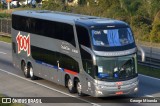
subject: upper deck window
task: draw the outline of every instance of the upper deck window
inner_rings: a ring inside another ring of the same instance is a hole
[[[88,31],[85,27],[77,25],[76,24],[76,28],[78,40],[79,44],[87,47],[91,48],[89,35]]]
[[[98,46],[105,46],[109,47],[124,46],[130,44],[134,42],[133,35],[130,28],[120,28],[118,29],[107,29],[93,30],[91,31],[92,35],[92,37],[93,45]]]
[[[47,37],[60,40],[65,41],[71,44],[75,47],[76,47],[74,35],[74,30],[73,25],[67,23],[55,21],[42,19],[31,17],[16,15],[13,14],[12,17],[12,25],[13,29],[20,31],[26,32],[27,33],[36,34],[40,36]]]

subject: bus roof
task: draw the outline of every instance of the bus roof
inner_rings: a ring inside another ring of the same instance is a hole
[[[22,11],[19,11],[13,12],[13,14],[23,16],[31,17],[41,19],[49,20],[53,21],[57,21],[71,23],[77,23],[83,25],[89,26],[106,25],[111,27],[114,26],[128,26],[128,24],[122,21],[112,19],[108,18],[103,18],[94,16],[90,16],[86,15],[77,14],[62,12],[53,11],[45,10],[26,10]]]

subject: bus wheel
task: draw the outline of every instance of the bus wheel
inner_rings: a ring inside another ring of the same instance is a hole
[[[76,84],[76,89],[79,96],[83,96],[84,94],[82,92],[82,87],[80,81],[78,80]]]
[[[75,88],[73,83],[71,79],[69,78],[67,82],[67,86],[70,93],[75,93]]]
[[[30,72],[29,70],[30,74],[31,80],[36,80],[37,78],[34,74],[33,68],[30,66],[29,68]]]
[[[30,74],[28,73],[30,73],[25,62],[23,60],[22,65],[22,71],[23,71],[26,78],[29,78],[30,76]]]

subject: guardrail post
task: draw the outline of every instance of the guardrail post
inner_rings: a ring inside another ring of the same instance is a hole
[[[145,53],[143,49],[139,46],[138,45],[138,49],[141,53],[142,58],[142,62],[145,62]]]
[[[9,19],[4,19],[0,18],[0,34],[3,36],[11,37],[10,33],[11,35],[11,20]]]
[[[152,62],[152,47],[150,47],[150,65]],[[151,70],[152,72],[152,67]]]
[[[5,29],[7,29],[6,33],[8,33],[8,18],[7,21],[7,28]]]
[[[2,33],[2,19],[0,19],[1,23],[0,21],[1,25],[1,29],[0,29]]]

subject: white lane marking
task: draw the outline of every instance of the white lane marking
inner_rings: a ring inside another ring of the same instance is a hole
[[[59,90],[49,87],[40,83],[36,82],[33,81],[20,76],[7,71],[6,70],[0,69],[0,71],[4,72],[10,75],[12,75],[19,78],[27,81],[38,85],[46,88],[57,92],[68,96],[76,98],[76,96],[74,96],[72,95]],[[80,98],[77,98],[78,99],[85,102],[89,103],[94,106],[101,106],[101,105],[94,103],[91,102]]]
[[[0,54],[6,54],[8,53],[2,52],[0,52]]]
[[[5,41],[0,41],[1,43],[10,44],[12,43],[3,42]]]
[[[145,95],[145,97],[148,97],[153,98],[159,100],[160,100],[160,99],[151,95]]]
[[[155,98],[151,95],[145,95],[145,97],[150,97]]]
[[[159,80],[160,82],[160,79],[158,78],[148,76],[140,74],[138,75],[146,77],[156,80]]]

